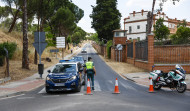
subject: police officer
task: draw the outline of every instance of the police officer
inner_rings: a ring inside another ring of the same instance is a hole
[[[92,90],[94,90],[94,75],[96,75],[96,72],[94,64],[92,61],[92,58],[90,57],[88,57],[88,62],[86,62],[84,71],[85,71],[86,74],[87,72],[87,79],[91,80],[92,82]]]

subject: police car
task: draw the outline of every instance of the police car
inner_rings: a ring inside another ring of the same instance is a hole
[[[68,91],[73,90],[77,92],[80,92],[82,84],[85,80],[84,79],[84,74],[82,74],[83,70],[84,69],[80,67],[80,63],[71,61],[64,60],[60,60],[60,62],[55,65],[52,70],[48,70],[48,74],[49,73],[46,78],[45,87],[47,93],[49,93],[53,91]]]

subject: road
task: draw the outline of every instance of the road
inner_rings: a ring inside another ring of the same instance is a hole
[[[28,92],[24,94],[13,97],[2,99],[0,99],[0,111],[99,111],[157,111],[189,111],[190,107],[190,92],[186,92],[181,94],[175,91],[167,90],[161,90],[154,93],[148,93],[148,87],[146,87],[136,84],[121,77],[109,67],[105,63],[96,53],[90,44],[88,44],[83,48],[86,48],[89,56],[93,58],[94,64],[97,71],[97,76],[95,76],[95,91],[92,91],[93,95],[85,95],[86,90],[86,86],[82,86],[81,92],[76,93],[74,92],[62,92],[50,94],[45,93],[44,87],[41,87],[32,91]],[[120,94],[112,94],[114,90],[115,79],[118,78]],[[79,54],[79,55],[87,56],[83,54]]]

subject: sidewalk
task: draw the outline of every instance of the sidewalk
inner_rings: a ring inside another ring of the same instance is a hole
[[[149,79],[149,72],[140,72],[138,73],[134,73],[122,74],[123,76],[129,80],[130,80],[137,83],[138,84],[149,87],[149,82],[150,84],[148,77]],[[186,78],[185,82],[187,83],[187,90],[189,90],[190,92],[190,74],[186,74]]]
[[[40,74],[36,73],[33,75],[24,79],[12,82],[9,82],[3,85],[0,85],[0,98],[2,97],[6,97],[13,96],[18,94],[22,94],[23,92],[30,91],[34,89],[44,85],[45,81],[45,77],[46,77],[48,73],[47,74],[47,70],[50,70],[53,66],[50,67],[44,70],[44,74],[42,75],[43,79],[41,79],[40,80],[39,75]],[[77,54],[82,49],[80,48],[78,49],[74,52],[75,53],[70,54],[65,57],[64,58],[64,59],[68,59],[73,55]]]

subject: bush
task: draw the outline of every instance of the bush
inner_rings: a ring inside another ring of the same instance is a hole
[[[16,43],[12,43],[4,42],[5,43],[1,43],[0,46],[0,58],[2,56],[6,56],[6,53],[4,49],[5,48],[8,50],[9,54],[9,59],[11,59],[12,58],[17,47]]]
[[[4,56],[0,56],[0,66],[3,66],[4,64]]]
[[[111,52],[112,40],[109,40],[106,45],[107,53],[108,58],[110,59],[111,57]]]

